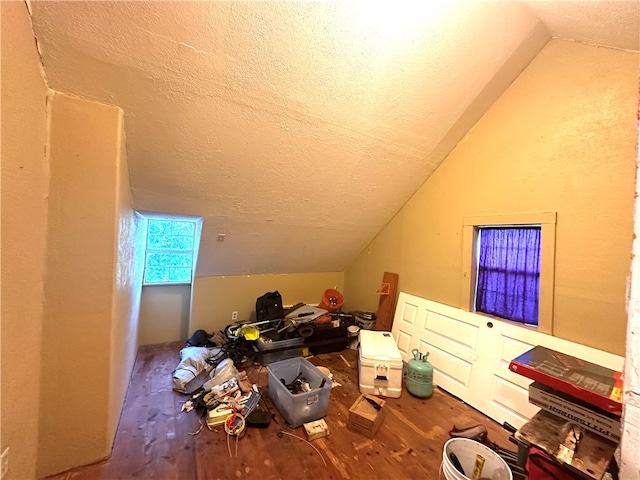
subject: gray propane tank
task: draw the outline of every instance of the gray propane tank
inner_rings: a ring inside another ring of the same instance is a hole
[[[428,397],[432,395],[433,391],[433,367],[427,360],[429,353],[421,354],[417,348],[412,351],[414,358],[407,363],[407,378],[406,382],[408,391],[415,396],[420,397]]]

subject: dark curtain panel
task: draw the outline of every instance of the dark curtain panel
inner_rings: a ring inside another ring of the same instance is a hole
[[[476,310],[500,317],[534,325],[538,325],[538,308],[540,265],[540,243],[541,231],[540,227],[520,227],[498,228],[480,228],[479,237],[478,281],[476,295]]]

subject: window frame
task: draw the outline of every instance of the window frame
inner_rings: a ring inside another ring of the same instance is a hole
[[[462,229],[462,247],[461,308],[466,311],[475,312],[475,301],[477,281],[477,246],[479,227],[498,227],[539,225],[541,229],[540,264],[540,278],[538,316],[538,327],[513,321],[512,323],[520,325],[524,328],[533,328],[542,333],[553,334],[553,309],[555,266],[555,252],[557,212],[543,212],[537,213],[473,216],[464,217]],[[476,313],[501,320],[510,321],[481,312]]]
[[[198,220],[191,217],[165,216],[154,216],[145,216],[146,220],[144,242],[145,253],[144,257],[142,285],[145,286],[180,285],[191,285],[193,281],[195,267],[194,263],[194,259],[196,252],[196,245],[198,226]],[[189,281],[174,281],[148,282],[146,279],[146,272],[148,267],[147,262],[147,258],[150,253],[169,253],[167,254],[178,253],[182,254],[191,253],[191,272]],[[165,249],[160,249],[148,248],[149,229],[151,221],[189,222],[193,224],[194,228],[192,246],[191,250]]]

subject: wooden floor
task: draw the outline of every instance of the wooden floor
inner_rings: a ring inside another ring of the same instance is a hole
[[[276,413],[279,424],[272,422],[268,429],[250,429],[238,443],[237,457],[229,458],[226,433],[220,428],[211,432],[205,427],[198,435],[192,435],[199,429],[198,414],[181,412],[181,406],[189,397],[173,391],[171,374],[178,362],[181,344],[174,343],[143,347],[139,351],[121,417],[111,458],[98,464],[76,468],[50,478],[57,480],[76,479],[249,479],[438,479],[443,446],[453,425],[460,426],[482,423],[489,429],[489,438],[504,447],[515,449],[507,440],[508,434],[497,424],[457,399],[437,389],[430,399],[418,399],[404,391],[400,399],[388,399],[389,410],[383,424],[373,440],[352,432],[346,428],[349,406],[358,398],[357,352],[348,350],[341,353],[350,366],[336,353],[309,358],[314,364],[327,366],[341,385],[332,389],[326,421],[330,428],[331,436],[312,442],[327,462],[307,443],[287,435],[277,435],[283,430],[306,439],[303,427],[294,430],[284,427],[284,421],[266,395],[269,408]],[[267,391],[267,368],[250,368],[249,376]],[[235,454],[235,443],[230,450]]]

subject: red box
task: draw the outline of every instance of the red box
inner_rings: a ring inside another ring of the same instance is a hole
[[[623,382],[621,373],[581,359],[540,346],[536,346],[510,362],[509,369],[514,372],[587,402],[608,412],[618,415],[622,414],[622,390]]]

